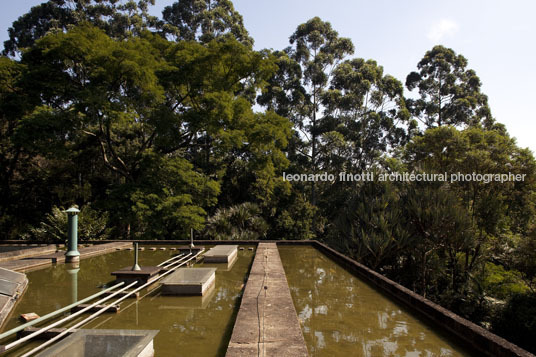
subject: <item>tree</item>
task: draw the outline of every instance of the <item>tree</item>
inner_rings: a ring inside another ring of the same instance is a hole
[[[509,340],[521,346],[532,353],[536,353],[536,342],[534,338],[536,331],[536,294],[516,294],[509,300],[504,308],[494,319],[492,327],[493,332],[498,334]]]
[[[233,38],[245,45],[251,48],[253,45],[253,40],[244,26],[242,16],[235,10],[231,1],[227,0],[182,0],[176,2],[170,6],[165,7],[162,13],[163,19],[158,26],[163,34],[172,36],[177,40],[198,41],[202,43],[206,43],[219,38],[224,39]]]
[[[295,128],[300,134],[295,139],[305,140],[307,144],[294,146],[300,154],[306,157],[308,161],[308,168],[316,172],[318,164],[318,144],[322,133],[320,123],[322,119],[322,97],[332,78],[332,71],[341,60],[346,56],[353,53],[354,47],[351,41],[347,38],[341,38],[336,31],[332,29],[331,24],[316,17],[299,26],[290,38],[291,47],[285,49],[286,55],[279,53],[279,59],[280,69],[277,75],[272,78],[269,84],[270,90],[259,98],[259,102],[282,113],[286,112],[291,121],[295,124]],[[311,202],[316,205],[316,195],[314,182],[311,188]],[[284,83],[290,74],[290,84]],[[301,146],[306,150],[300,150]]]
[[[419,72],[412,72],[407,76],[406,85],[409,90],[419,89],[420,99],[407,99],[408,107],[414,116],[429,128],[445,125],[461,126],[474,125],[481,122],[487,127],[491,127],[494,122],[487,101],[487,97],[480,92],[481,82],[474,71],[466,68],[468,63],[462,55],[458,55],[451,49],[438,45],[427,52],[421,61],[417,65]]]
[[[154,0],[141,0],[137,1],[129,0],[50,0],[39,5],[32,7],[28,13],[23,15],[16,20],[8,30],[10,38],[4,42],[4,55],[14,56],[20,53],[22,49],[31,47],[36,41],[49,33],[60,32],[65,32],[75,25],[79,25],[85,22],[90,23],[102,29],[110,36],[117,38],[124,38],[132,34],[140,34],[143,30],[156,24],[156,18],[148,14],[148,5],[154,5]]]
[[[478,254],[472,255],[473,260],[465,260],[464,264],[460,264],[460,255],[465,253],[466,257],[476,249],[477,244],[473,237],[474,233],[472,223],[464,207],[460,203],[455,193],[449,190],[448,186],[438,182],[426,183],[407,183],[400,205],[404,208],[408,233],[414,240],[414,244],[408,252],[406,262],[410,271],[414,265],[419,267],[416,276],[406,278],[415,285],[423,296],[431,295],[433,300],[440,301],[447,305],[452,306],[451,296],[462,297],[467,296],[469,274],[477,267],[478,259],[482,257]]]
[[[416,137],[406,146],[404,155],[410,169],[415,169],[443,173],[450,175],[495,174],[511,173],[525,175],[522,181],[499,182],[495,180],[486,183],[482,176],[480,181],[475,179],[467,180],[462,179],[453,181],[452,186],[470,213],[472,221],[479,229],[478,235],[483,239],[487,235],[495,235],[510,231],[515,233],[526,232],[534,207],[533,196],[528,193],[534,190],[535,161],[531,154],[524,149],[519,148],[508,134],[496,129],[488,130],[477,127],[468,128],[461,131],[449,126],[445,126],[427,130],[422,136]]]
[[[408,123],[409,113],[405,106],[402,83],[390,75],[383,75],[383,67],[377,65],[376,61],[357,58],[342,62],[334,71],[330,89],[324,93],[322,100],[325,107],[325,118],[323,122],[323,131],[327,132],[332,131],[342,134],[348,148],[347,159],[344,169],[348,172],[361,171],[371,167],[383,155],[390,150],[406,142],[416,127],[416,123],[410,122],[407,130],[403,127]]]
[[[96,207],[113,212],[112,219],[122,223],[118,233],[137,234],[146,237],[180,237],[192,228],[202,229],[206,213],[215,206],[221,185],[230,186],[233,178],[226,174],[227,167],[243,165],[250,179],[246,186],[247,198],[261,203],[270,201],[275,189],[286,185],[277,173],[289,163],[282,152],[290,134],[290,122],[272,112],[254,113],[244,91],[245,87],[260,89],[275,68],[270,59],[233,39],[202,44],[186,41],[174,43],[149,32],[123,40],[112,39],[101,30],[87,24],[62,33],[49,34],[24,53],[21,61],[28,69],[23,82],[32,84],[24,90],[39,103],[22,119],[12,137],[30,155],[42,158],[50,168],[50,174],[65,178],[64,186],[81,188],[75,193],[83,196],[70,196],[52,186],[49,190],[57,195],[62,205],[71,204],[73,198],[80,204],[96,199],[100,200]]]
[[[194,171],[192,166],[175,150],[164,152],[155,144],[164,130],[157,119],[165,104],[164,90],[156,73],[164,68],[164,61],[155,45],[160,45],[158,36],[146,34],[147,38],[131,38],[125,41],[114,41],[101,30],[85,25],[63,33],[51,34],[38,41],[34,47],[23,55],[22,62],[31,69],[26,78],[33,88],[30,92],[39,97],[42,103],[22,121],[15,135],[17,140],[27,151],[41,156],[51,163],[60,158],[70,161],[77,151],[97,153],[100,158],[97,164],[107,173],[107,200],[98,206],[108,209],[122,225],[123,232],[155,236],[185,233],[190,227],[201,228],[205,213],[203,208],[214,204],[219,189],[217,183]],[[79,174],[81,180],[89,175],[86,170]]]

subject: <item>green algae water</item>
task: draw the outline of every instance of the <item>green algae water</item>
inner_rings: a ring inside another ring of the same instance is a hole
[[[313,247],[307,246],[279,246],[279,251],[291,293],[310,356],[470,356],[469,352],[465,350],[435,328],[415,317],[411,312],[388,298],[340,266]]]
[[[230,268],[225,264],[207,264],[199,263],[194,266],[217,267],[215,288],[202,297],[161,296],[158,289],[140,291],[140,299],[127,299],[122,302],[120,313],[105,313],[82,328],[114,329],[159,330],[154,341],[155,356],[223,356],[229,341],[238,309],[243,288],[255,253],[247,249],[238,251],[238,257]],[[34,312],[41,316],[95,293],[107,286],[113,285],[113,279],[110,272],[133,265],[133,251],[119,251],[82,260],[79,269],[72,269],[69,265],[61,264],[27,273],[29,286],[3,330],[5,331],[22,324],[18,317],[23,313]],[[151,251],[147,249],[138,253],[140,266],[154,266],[176,254],[176,251],[164,250]],[[40,342],[32,342],[14,350],[7,356],[17,356],[37,346]],[[68,327],[90,315],[83,314],[79,318],[59,327]],[[56,320],[50,319],[39,326],[45,326]],[[65,317],[68,313],[56,319]],[[110,303],[115,299],[105,302]]]

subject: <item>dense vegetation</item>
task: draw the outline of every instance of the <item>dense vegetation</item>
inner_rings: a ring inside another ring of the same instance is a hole
[[[354,47],[349,39],[340,37],[330,24],[316,17],[297,27],[286,49],[253,51],[253,42],[230,0],[180,1],[166,8],[161,19],[148,15],[148,8],[155,0],[129,1],[105,0],[51,0],[36,7],[13,23],[0,60],[0,229],[4,239],[38,239],[58,242],[64,239],[65,219],[61,209],[76,204],[81,208],[81,234],[84,239],[183,239],[192,228],[211,239],[319,239],[430,299],[535,352],[536,314],[534,307],[536,296],[536,163],[530,150],[519,147],[490,111],[478,77],[463,56],[444,46],[433,46],[403,82],[387,74],[376,61],[353,57]],[[494,182],[462,181],[455,182],[351,181],[285,182],[282,174],[340,174],[422,173],[512,173],[525,175],[523,181]]]

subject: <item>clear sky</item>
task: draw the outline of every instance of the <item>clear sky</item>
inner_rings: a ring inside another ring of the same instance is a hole
[[[493,114],[499,122],[504,123],[512,136],[516,137],[519,145],[536,152],[536,112],[532,106],[536,103],[536,20],[536,1],[530,0],[451,0],[447,1],[427,0],[378,0],[374,1],[352,0],[233,0],[235,7],[243,16],[246,27],[255,41],[255,49],[269,48],[280,49],[288,46],[288,39],[298,25],[315,16],[330,22],[335,30],[342,36],[351,38],[356,48],[355,56],[375,60],[384,67],[385,72],[395,76],[404,82],[408,73],[416,69],[416,65],[426,52],[436,44],[442,44],[465,56],[483,83],[482,90],[488,97]],[[0,39],[2,43],[7,37],[7,30],[13,21],[42,0],[0,0],[2,4],[0,15]],[[165,6],[172,4],[174,0],[156,0],[156,4],[150,11],[159,16]]]

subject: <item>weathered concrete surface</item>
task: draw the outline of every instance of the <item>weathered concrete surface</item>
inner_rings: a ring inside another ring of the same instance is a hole
[[[133,282],[139,282],[135,287],[140,286],[156,279],[159,273],[163,270],[162,267],[146,266],[140,267],[140,270],[132,270],[132,266],[126,267],[116,271],[112,272],[111,275],[116,277],[116,283],[123,282],[127,285]]]
[[[161,281],[161,293],[165,295],[198,295],[202,296],[215,286],[215,276],[216,268],[180,268],[170,275]]]
[[[65,263],[65,251],[58,251],[57,253],[45,254],[13,260],[0,262],[0,268],[3,268],[19,272],[25,272],[46,267],[51,265],[54,263]],[[114,242],[112,243],[98,244],[88,247],[79,247],[80,259],[83,259],[107,253],[132,246],[132,243],[128,242]]]
[[[0,268],[0,327],[2,326],[9,316],[12,310],[26,289],[28,284],[28,280],[25,274],[20,273],[5,269]]]
[[[145,357],[154,356],[153,341],[159,330],[115,330],[93,329],[82,329],[60,341],[50,347],[36,356],[41,357],[62,357],[85,356],[114,356]]]
[[[56,245],[50,244],[43,246],[38,247],[22,246],[6,246],[6,248],[10,248],[14,250],[0,252],[0,262],[2,262],[26,258],[50,253],[54,253],[56,250]]]
[[[227,357],[244,356],[308,356],[307,350],[290,293],[281,260],[275,243],[259,243],[256,254],[245,289],[226,355]]]
[[[217,245],[204,254],[204,262],[209,263],[230,263],[237,258],[237,253],[238,245]]]

